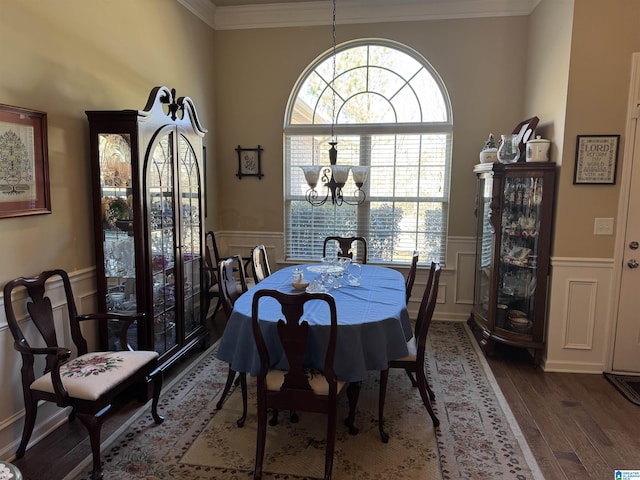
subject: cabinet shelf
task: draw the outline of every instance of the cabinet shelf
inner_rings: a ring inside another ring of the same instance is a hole
[[[556,168],[554,164],[539,163],[535,164],[527,163],[505,164],[496,163],[477,165],[474,170],[477,177],[476,212],[477,220],[476,267],[474,303],[468,323],[475,332],[481,346],[488,353],[492,352],[497,342],[534,350],[534,362],[540,363],[544,346],[544,335],[546,320],[546,297],[552,216],[554,197]]]

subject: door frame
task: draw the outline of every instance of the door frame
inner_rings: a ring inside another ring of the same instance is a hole
[[[614,266],[612,291],[611,314],[608,355],[605,366],[607,372],[612,372],[613,365],[615,341],[618,324],[619,305],[622,300],[620,297],[626,247],[626,235],[631,185],[631,172],[634,160],[640,169],[640,158],[634,159],[634,148],[636,142],[640,142],[640,137],[636,139],[636,132],[639,127],[640,113],[640,52],[634,52],[631,58],[631,70],[623,157],[622,168],[620,175],[620,186],[616,227],[615,233]]]

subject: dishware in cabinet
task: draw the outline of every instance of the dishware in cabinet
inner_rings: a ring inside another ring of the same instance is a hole
[[[544,336],[546,323],[547,285],[549,270],[550,243],[555,189],[556,165],[551,163],[539,164],[524,163],[506,164],[495,163],[478,165],[474,168],[477,178],[476,211],[477,223],[476,263],[474,302],[469,322],[482,348],[488,353],[492,352],[497,342],[528,349],[533,353],[535,363],[540,364],[544,350]]]
[[[160,363],[165,369],[190,349],[204,345],[206,334],[204,323],[204,187],[202,143],[206,130],[200,125],[193,102],[187,97],[176,98],[175,91],[164,87],[156,87],[151,92],[144,110],[87,111],[90,131],[98,308],[102,311],[127,312],[145,312],[145,321],[130,328],[127,340],[135,349],[154,350],[160,353]],[[118,329],[114,325],[99,332],[101,348],[118,348],[122,342],[114,333]]]

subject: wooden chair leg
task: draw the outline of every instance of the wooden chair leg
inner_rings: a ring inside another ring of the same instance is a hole
[[[348,428],[350,435],[356,435],[359,433],[359,429],[355,425],[355,414],[360,391],[361,387],[361,382],[351,382],[348,386],[346,391],[349,405],[349,410],[348,417],[345,419],[344,423]]]
[[[221,396],[219,400],[216,405],[216,409],[220,410],[223,405],[227,395],[229,392],[234,382],[236,375],[236,371],[229,367],[226,383]]]
[[[432,420],[434,427],[438,427],[440,423],[433,410],[427,390],[430,389],[427,382],[426,377],[423,371],[422,372],[418,371],[420,372],[416,372],[418,387],[422,400]]]
[[[257,428],[256,451],[255,463],[253,476],[254,480],[260,480],[262,473],[262,467],[265,448],[267,421],[267,410],[263,400],[258,399],[257,414]]]
[[[213,311],[209,314],[210,307],[212,302],[210,297],[207,298],[206,306],[206,310],[207,314],[206,317],[207,319],[212,318],[214,318],[217,312],[220,308],[222,304],[222,300],[220,296],[216,297],[217,301],[216,305]]]
[[[331,480],[332,471],[334,454],[337,416],[337,404],[331,404],[328,414],[327,423],[326,451],[325,456],[325,471],[324,480]]]
[[[405,371],[409,378],[411,382],[413,387],[417,387],[417,383],[411,370],[407,368],[406,367]]]
[[[386,391],[388,380],[389,368],[381,371],[380,374],[379,404],[379,417],[378,421],[379,425],[379,432],[383,443],[388,443],[389,439],[389,435],[385,432],[384,427],[384,409],[386,397]]]
[[[431,388],[430,387],[427,381],[426,383],[426,388],[428,392],[431,402],[435,401],[435,395]]]
[[[30,398],[31,399],[25,399],[25,418],[22,436],[20,444],[16,453],[16,458],[18,459],[23,457],[34,428],[37,412],[37,401]]]
[[[108,412],[111,406],[108,405],[95,415],[85,414],[77,414],[81,421],[88,431],[92,453],[93,463],[93,467],[91,476],[91,480],[98,480],[102,479],[101,459],[100,444],[101,428],[103,420],[103,416]]]
[[[164,421],[164,417],[158,414],[158,409],[157,411],[163,380],[163,371],[158,368],[151,373],[150,377],[153,383],[152,411],[152,416],[156,424],[160,424]]]
[[[237,425],[239,428],[243,427],[247,416],[247,390],[246,377],[246,373],[240,371],[239,376],[241,391],[242,396],[243,410],[241,418],[236,421]]]
[[[278,419],[279,411],[276,409],[272,409],[272,416],[270,422],[269,420],[269,425],[272,426],[276,426],[278,423]]]

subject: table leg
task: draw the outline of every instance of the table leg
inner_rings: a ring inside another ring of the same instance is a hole
[[[361,387],[361,381],[356,382],[351,382],[347,388],[347,396],[349,404],[349,412],[348,417],[344,420],[345,425],[349,428],[349,432],[351,435],[355,435],[359,433],[359,429],[354,425],[355,413],[360,391]]]

